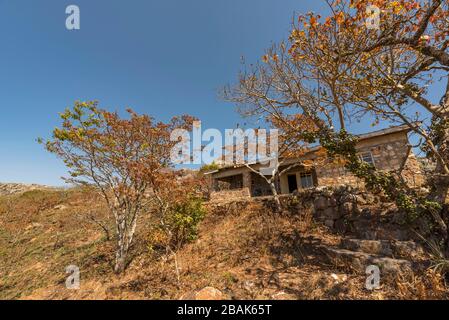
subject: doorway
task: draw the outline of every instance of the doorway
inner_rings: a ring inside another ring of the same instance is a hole
[[[297,184],[297,179],[296,174],[292,174],[287,176],[288,180],[288,183],[289,193],[293,193],[294,191],[298,189]]]

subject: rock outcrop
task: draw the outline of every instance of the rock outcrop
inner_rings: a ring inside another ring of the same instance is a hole
[[[53,187],[35,184],[31,184],[11,183],[0,183],[0,196],[18,194],[34,190],[49,190],[56,189]]]

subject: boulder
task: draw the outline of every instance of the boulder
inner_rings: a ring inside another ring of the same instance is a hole
[[[354,210],[354,204],[351,202],[344,202],[340,207],[340,211],[341,215],[345,216],[346,215],[350,215]]]
[[[297,300],[297,297],[295,295],[286,293],[283,291],[279,292],[278,292],[272,295],[271,298],[274,300]]]
[[[333,208],[329,207],[323,211],[323,216],[327,218],[325,219],[335,219],[339,217],[338,210],[334,210]]]
[[[334,226],[335,231],[341,234],[345,234],[348,228],[348,227],[344,219],[340,219],[335,221]]]
[[[330,219],[326,219],[328,220],[325,220],[325,225],[330,228],[332,228],[334,225],[334,220]]]
[[[329,197],[328,204],[328,205],[332,207],[336,207],[337,205],[337,199],[336,201],[335,197],[331,197],[330,199]]]
[[[67,206],[61,204],[56,206],[52,209],[57,210],[64,210],[68,208]]]
[[[320,196],[315,202],[315,209],[318,210],[323,210],[327,208],[328,206],[328,199],[324,196]]]
[[[223,293],[219,290],[213,287],[206,287],[196,292],[189,292],[181,296],[180,300],[224,300],[225,298]]]

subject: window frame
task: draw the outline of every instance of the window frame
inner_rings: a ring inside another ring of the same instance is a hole
[[[312,172],[300,172],[299,175],[299,182],[301,189],[307,189],[314,188],[315,186],[313,174]],[[311,185],[304,186],[303,183],[303,177],[308,179],[310,176],[310,180],[306,181],[311,183],[309,184]]]
[[[376,166],[374,158],[371,151],[369,150],[370,151],[366,151],[360,152],[358,153],[359,159],[363,162],[367,163],[375,167]],[[364,155],[369,155],[371,162],[366,161]]]

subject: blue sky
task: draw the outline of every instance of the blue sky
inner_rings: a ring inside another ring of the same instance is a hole
[[[287,36],[293,12],[324,11],[324,1],[292,0],[117,0],[0,0],[0,151],[0,181],[61,185],[65,169],[61,162],[35,142],[36,137],[48,137],[52,129],[58,125],[58,113],[78,99],[83,100],[97,99],[104,108],[122,110],[129,106],[141,113],[147,113],[164,120],[181,113],[188,113],[201,118],[204,128],[233,128],[240,120],[231,104],[220,101],[217,92],[220,87],[236,80],[242,55],[249,63],[258,60],[272,41],[279,41]],[[65,8],[72,3],[78,5],[81,12],[81,30],[69,31],[65,28]]]

